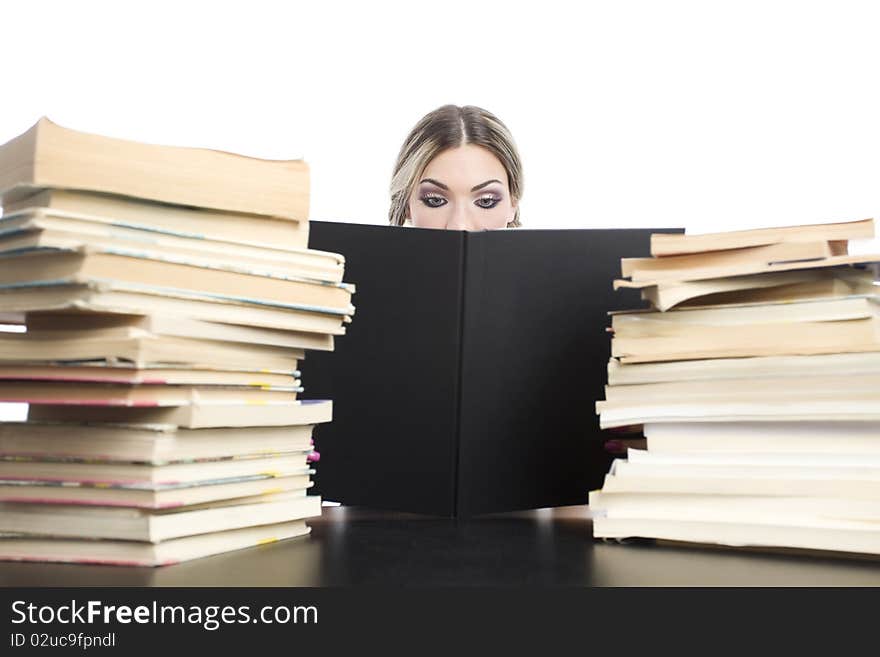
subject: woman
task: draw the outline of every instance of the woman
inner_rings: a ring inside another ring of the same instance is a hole
[[[408,136],[399,153],[392,177],[389,223],[401,226],[408,223],[417,227],[456,230],[485,230],[520,226],[519,203],[524,188],[520,157],[510,132],[500,120],[488,111],[474,106],[444,105],[423,117]]]

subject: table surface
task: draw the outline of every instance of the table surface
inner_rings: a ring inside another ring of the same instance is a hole
[[[61,564],[0,563],[0,586],[13,586],[500,586],[744,586],[880,586],[880,560],[820,555],[759,553],[754,551],[662,544],[643,540],[624,544],[594,540],[587,506],[578,506],[497,514],[464,521],[350,507],[325,507],[322,517],[308,521],[313,530],[310,536],[159,568],[144,568]]]

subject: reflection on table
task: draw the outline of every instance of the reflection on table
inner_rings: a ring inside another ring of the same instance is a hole
[[[312,532],[310,536],[160,568],[141,568],[60,564],[0,563],[0,586],[569,586],[839,586],[880,585],[880,561],[828,555],[784,554],[662,544],[644,541],[621,544],[593,540],[588,507],[579,506],[495,514],[464,521],[349,507],[325,508],[322,518],[311,520]]]

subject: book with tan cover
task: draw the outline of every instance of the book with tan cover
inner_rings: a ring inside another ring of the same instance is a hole
[[[126,250],[81,248],[74,250],[52,249],[47,250],[31,249],[19,253],[0,256],[0,286],[70,283],[85,283],[89,281],[120,281],[144,288],[155,288],[187,291],[212,295],[229,295],[261,301],[284,303],[294,300],[315,312],[351,314],[355,311],[350,299],[355,288],[350,284],[322,282],[310,279],[278,276],[263,272],[230,266],[225,268],[198,265],[186,259],[173,257],[148,257],[135,250]]]
[[[82,132],[61,127],[44,116],[30,129],[0,147],[0,192],[4,203],[15,202],[41,189],[50,188],[81,190],[123,195],[167,203],[300,220],[308,219],[309,187],[309,167],[303,160],[266,160],[209,149],[149,144]]]
[[[157,202],[135,197],[78,190],[49,188],[36,191],[28,196],[10,195],[3,203],[3,217],[29,211],[44,211],[62,215],[84,217],[97,221],[112,221],[115,226],[128,226],[150,230],[183,233],[195,238],[250,242],[272,247],[306,249],[308,241],[308,219],[294,220],[244,212],[232,212],[208,208]]]
[[[269,404],[250,404],[246,403],[205,405],[194,404],[174,407],[102,407],[75,405],[31,405],[28,410],[28,421],[79,422],[165,424],[192,429],[221,427],[287,426],[331,422],[333,403],[329,400],[307,400]]]
[[[865,283],[873,279],[873,271],[857,267],[880,260],[880,255],[872,256],[839,256],[809,263],[786,263],[766,268],[760,273],[747,273],[708,279],[687,281],[653,281],[635,282],[617,279],[614,283],[615,289],[626,288],[641,289],[642,298],[649,301],[655,308],[664,311],[686,303],[690,305],[712,305],[760,300],[772,302],[829,296],[865,293]],[[718,296],[727,295],[726,299],[719,301]]]
[[[138,225],[117,222],[109,218],[100,218],[48,209],[34,208],[3,215],[0,219],[0,254],[32,248],[51,249],[76,249],[85,247],[136,250],[150,257],[172,256],[207,266],[224,267],[231,263],[240,268],[244,267],[280,275],[294,276],[341,283],[344,270],[344,259],[341,255],[300,248],[285,248],[281,240],[270,246],[264,246],[252,240],[214,239],[178,231],[152,229]]]
[[[621,260],[621,276],[630,277],[633,281],[648,280],[693,280],[716,277],[727,269],[734,267],[771,265],[785,262],[817,260],[833,256],[847,255],[848,241],[819,241],[817,242],[786,242],[775,244],[673,256],[646,258],[625,258]]]
[[[654,234],[651,238],[651,256],[660,257],[750,247],[788,242],[836,241],[858,239],[871,239],[874,235],[874,227],[873,218],[856,221],[796,226],[767,228],[704,234]]]
[[[39,312],[68,313],[97,313],[143,315],[161,314],[176,317],[181,316],[205,321],[245,325],[279,330],[340,335],[345,333],[345,324],[351,320],[347,315],[315,312],[313,308],[293,303],[274,303],[227,295],[208,294],[173,288],[147,287],[106,280],[97,280],[81,283],[33,284],[16,284],[6,287],[0,286],[0,305],[5,323],[23,323],[25,314]]]

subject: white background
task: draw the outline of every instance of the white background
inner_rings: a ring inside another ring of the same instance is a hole
[[[871,2],[512,2],[434,0],[422,3],[352,2],[4,2],[2,8],[0,142],[25,130],[42,114],[72,128],[155,142],[221,148],[265,157],[305,157],[313,169],[312,218],[381,224],[387,220],[389,175],[400,144],[419,117],[444,103],[481,105],[505,120],[520,146],[526,181],[522,212],[526,227],[682,226],[694,231],[866,218],[880,209],[880,87],[878,83],[878,21]]]
[[[878,19],[872,2],[678,2],[504,2],[435,0],[431,2],[91,2],[6,2],[2,3],[0,142],[26,130],[41,114],[71,128],[160,143],[209,147],[277,158],[305,157],[312,167],[312,218],[381,224],[387,220],[389,175],[400,144],[419,117],[443,103],[476,104],[495,112],[514,133],[524,162],[526,183],[521,216],[527,228],[682,226],[693,232],[864,218],[880,214],[880,86],[878,82]]]

